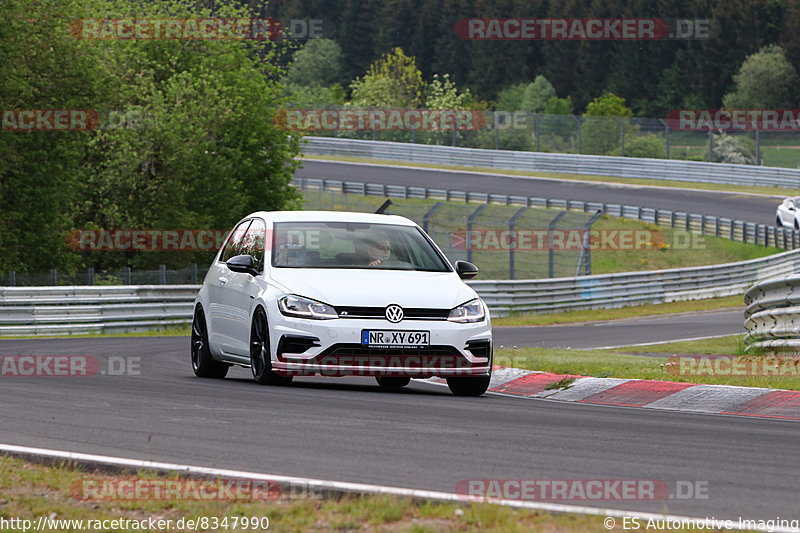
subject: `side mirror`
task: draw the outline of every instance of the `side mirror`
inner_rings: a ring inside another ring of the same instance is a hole
[[[463,261],[455,261],[455,268],[457,273],[461,279],[470,279],[475,277],[478,272],[478,268],[473,264],[469,262]]]
[[[254,267],[254,258],[250,255],[238,255],[229,259],[226,263],[227,267],[233,272],[249,274],[256,277],[259,273]]]

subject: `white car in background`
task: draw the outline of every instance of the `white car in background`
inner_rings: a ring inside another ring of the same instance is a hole
[[[778,206],[776,213],[776,225],[779,227],[785,227],[797,229],[800,229],[800,223],[798,220],[798,206],[800,206],[800,197],[793,197],[787,198]]]
[[[478,396],[487,391],[492,371],[492,336],[489,312],[475,291],[461,280],[476,276],[476,266],[459,260],[453,265],[418,225],[404,217],[377,214],[297,211],[293,212],[255,212],[238,223],[217,255],[196,298],[191,341],[191,363],[196,376],[223,378],[231,365],[250,366],[254,379],[260,384],[288,384],[295,375],[373,376],[383,388],[401,388],[413,378],[444,377],[455,395]]]

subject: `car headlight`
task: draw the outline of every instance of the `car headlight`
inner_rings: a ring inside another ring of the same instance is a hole
[[[278,307],[280,311],[283,315],[301,318],[324,320],[338,318],[338,313],[332,306],[310,299],[298,296],[288,295],[280,299]]]
[[[460,323],[470,323],[483,321],[485,318],[485,312],[483,304],[479,298],[476,298],[451,310],[447,320]]]

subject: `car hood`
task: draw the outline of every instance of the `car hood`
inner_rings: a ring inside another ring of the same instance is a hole
[[[386,270],[348,269],[317,269],[273,268],[270,273],[270,278],[294,294],[318,300],[331,305],[349,306],[382,307],[391,304],[414,308],[452,308],[477,297],[475,291],[462,282],[456,273]]]

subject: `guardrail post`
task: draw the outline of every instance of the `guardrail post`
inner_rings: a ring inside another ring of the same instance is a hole
[[[715,236],[719,237],[720,233],[720,222],[719,217],[714,217],[715,225]]]
[[[659,225],[659,210],[657,207],[654,211],[654,223],[655,225]]]
[[[528,209],[525,205],[519,209],[509,220],[508,224],[510,235],[512,240],[509,244],[509,280],[515,280],[515,250],[518,241],[514,232],[517,219]]]
[[[165,285],[167,283],[166,278],[166,265],[161,264],[163,265],[159,265],[159,284]]]
[[[566,211],[562,211],[553,218],[548,225],[548,266],[549,278],[554,278],[554,245],[553,230],[558,221],[568,212]]]
[[[472,225],[474,220],[487,205],[488,204],[480,204],[467,218],[467,236],[466,242],[467,252],[467,261],[472,263],[472,241],[471,237]]]
[[[86,281],[87,281],[86,285],[94,285],[94,279],[95,275],[94,268],[90,266],[87,270],[87,277]]]
[[[676,219],[676,215],[675,211],[670,211],[670,227],[673,228],[675,227]]]
[[[705,235],[705,215],[701,215],[701,235]]]

